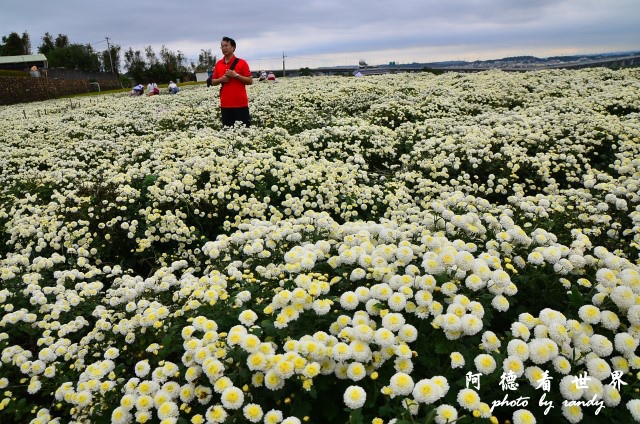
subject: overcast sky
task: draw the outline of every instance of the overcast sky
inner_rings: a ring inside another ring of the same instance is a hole
[[[259,2],[246,1],[190,0],[175,2],[159,0],[110,0],[99,2],[87,0],[3,0],[0,15],[0,36],[28,31],[35,54],[45,32],[67,35],[71,43],[90,44],[98,51],[106,50],[106,37],[126,51],[129,47],[142,51],[150,44],[158,54],[162,45],[175,52],[179,51],[195,62],[201,49],[209,50],[220,58],[219,43],[224,34],[237,41],[236,55],[249,61],[251,69],[281,69],[283,52],[287,69],[309,67],[357,64],[360,59],[372,64],[427,62],[450,60],[479,60],[521,55],[548,56],[640,50],[640,0],[309,0],[266,0]]]

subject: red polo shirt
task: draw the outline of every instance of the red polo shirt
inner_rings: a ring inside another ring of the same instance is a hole
[[[248,98],[245,84],[234,77],[227,82],[222,84],[220,94],[220,104],[222,108],[233,108],[248,107]],[[233,55],[227,64],[223,58],[216,63],[213,74],[213,79],[220,79],[231,66],[236,57]],[[247,77],[251,77],[251,72],[246,61],[240,58],[234,69],[238,74]]]

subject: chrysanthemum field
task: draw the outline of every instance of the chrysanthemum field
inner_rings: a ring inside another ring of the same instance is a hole
[[[253,127],[220,128],[217,89],[191,85],[175,95],[132,98],[124,94],[0,107],[0,421],[23,423],[320,423],[607,422],[640,421],[640,264],[640,69],[525,72],[521,73],[403,74],[357,78],[335,77],[295,78],[249,86]]]

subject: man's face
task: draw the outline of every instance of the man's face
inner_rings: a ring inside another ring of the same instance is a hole
[[[230,53],[233,53],[235,49],[234,49],[228,41],[222,41],[221,44],[221,50],[223,55],[226,55]]]

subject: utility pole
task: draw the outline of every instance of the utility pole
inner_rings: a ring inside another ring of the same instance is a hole
[[[285,56],[286,58],[284,51],[283,52],[283,77],[285,77]]]
[[[112,57],[111,52],[109,41],[109,37],[105,36],[107,43],[109,56],[110,60],[111,70],[113,74],[115,74],[113,65],[113,61]]]

